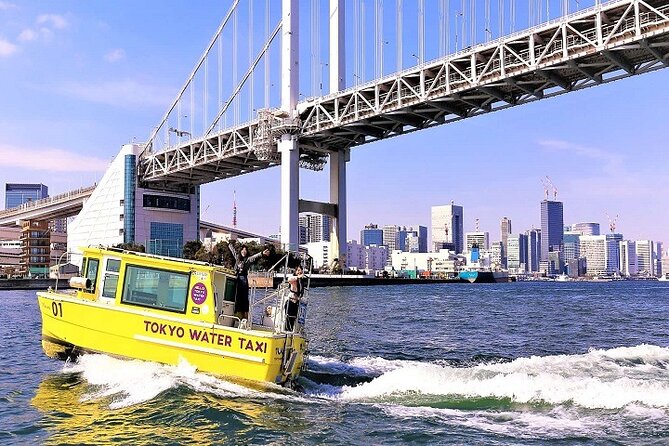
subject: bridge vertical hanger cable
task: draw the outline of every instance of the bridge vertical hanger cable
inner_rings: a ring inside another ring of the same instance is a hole
[[[365,0],[361,0],[361,21],[360,19],[361,27],[361,81],[364,82],[366,78],[365,73],[366,62],[365,51],[366,46],[365,35],[366,37],[365,30],[365,23],[366,19],[365,14]]]
[[[268,50],[264,56],[264,75],[265,79],[264,92],[264,108],[269,108],[270,98],[270,56],[271,52]],[[266,0],[265,5],[265,41],[267,41],[269,37],[270,27],[270,0]]]
[[[238,49],[237,45],[238,25],[238,14],[236,8],[233,14],[233,24],[232,47],[232,84],[237,86],[237,61]],[[234,99],[233,110],[233,124],[234,126],[238,125],[239,113],[238,107],[239,101]]]
[[[484,13],[484,24],[485,28],[484,30],[485,38],[485,42],[487,42],[491,40],[490,19],[490,0],[485,0]]]
[[[444,46],[443,42],[444,34],[444,4],[443,0],[439,0],[438,11],[439,24],[438,29],[438,39],[439,43],[438,54],[441,58],[444,54]]]
[[[204,65],[204,80],[203,99],[202,101],[203,105],[203,131],[207,127],[208,105],[208,72],[209,58],[206,58]]]
[[[501,38],[504,34],[504,0],[498,0],[498,38]]]
[[[511,33],[515,32],[516,9],[516,0],[510,0],[510,11],[511,29]]]
[[[470,46],[474,46],[476,42],[476,0],[470,0],[470,12],[469,16],[470,32]]]
[[[465,33],[466,25],[465,21],[466,19],[466,0],[461,0],[460,21],[461,28],[460,29],[460,38],[461,42],[460,49],[464,49],[466,46],[466,31]]]
[[[169,127],[168,120],[172,112],[179,107],[184,95],[190,86],[197,72],[220,36],[225,26],[231,17],[240,0],[234,0],[227,13],[201,57],[169,108],[157,126],[153,130],[140,156],[141,157],[148,151],[152,151],[155,138],[164,126]],[[178,111],[177,121],[180,122],[182,113]]]
[[[446,54],[451,54],[450,43],[450,0],[445,0],[445,31],[446,35],[445,37],[446,39],[445,44],[446,50]]]
[[[424,0],[419,0],[419,4],[418,19],[419,23],[418,24],[419,28],[418,39],[418,61],[421,66],[424,62],[425,50],[425,24],[424,17],[425,7]]]
[[[402,71],[403,67],[403,4],[403,0],[396,0],[396,56],[397,72]]]
[[[359,27],[359,0],[354,0],[353,8],[353,12],[354,18],[353,22],[354,39],[353,37],[354,55],[353,84],[357,86],[359,82],[359,74],[360,70],[359,55],[360,38]]]
[[[248,33],[249,33],[248,54],[248,62],[251,66],[253,59],[253,40],[254,42],[253,36],[254,32],[253,21],[253,0],[248,0],[249,4]],[[253,119],[254,101],[254,72],[252,71],[250,80],[249,91],[249,120]]]
[[[320,0],[311,0],[310,4],[311,8],[310,13],[310,33],[311,37],[310,42],[310,69],[311,96],[314,97],[316,96],[316,58],[315,47],[320,37],[317,33],[316,28],[316,5]]]
[[[217,78],[218,88],[218,100],[217,107],[219,110],[222,105],[223,75],[223,62],[222,58],[223,54],[222,45],[222,38],[219,38],[218,43],[218,74]],[[218,126],[219,132],[221,129],[221,125],[220,120]]]

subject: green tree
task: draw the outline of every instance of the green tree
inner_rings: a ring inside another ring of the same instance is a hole
[[[122,250],[145,253],[145,249],[144,245],[132,243],[121,243],[113,246],[113,248],[121,249],[123,249]]]
[[[196,259],[195,255],[203,246],[202,242],[198,240],[189,241],[184,244],[183,251],[183,258],[192,260]]]

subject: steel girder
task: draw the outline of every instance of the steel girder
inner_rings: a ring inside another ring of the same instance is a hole
[[[669,0],[622,0],[607,3],[495,41],[469,48],[439,60],[353,88],[298,104],[300,149],[304,156],[318,158],[329,151],[347,148],[515,106],[656,70],[669,65]],[[267,141],[256,141],[259,124],[257,120],[212,136],[144,156],[140,169],[141,181],[164,187],[176,184],[201,184],[266,168],[278,164],[278,158],[256,155],[267,148]],[[272,151],[277,145],[272,141]]]

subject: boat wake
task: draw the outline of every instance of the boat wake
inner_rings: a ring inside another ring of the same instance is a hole
[[[65,365],[61,373],[68,374],[79,373],[88,385],[82,396],[82,401],[109,401],[110,409],[118,409],[147,402],[170,390],[178,388],[186,388],[199,393],[208,393],[224,399],[244,398],[251,399],[267,399],[265,398],[294,400],[304,399],[304,395],[289,391],[277,385],[248,383],[244,385],[199,372],[191,365],[185,361],[176,366],[171,366],[137,360],[119,359],[99,354],[87,354],[79,357],[77,361]]]
[[[351,373],[357,376],[365,376],[369,379],[356,385],[334,386],[328,383],[313,383],[305,388],[310,395],[344,402],[376,405],[389,416],[405,420],[428,419],[443,424],[450,424],[521,438],[558,438],[566,436],[621,435],[628,429],[652,432],[658,424],[669,423],[669,348],[650,345],[603,350],[594,349],[584,354],[520,358],[510,361],[502,359],[454,366],[452,362],[432,362],[385,361],[378,358],[360,358],[343,363],[316,357],[312,359],[311,366],[319,370],[329,370],[333,373]]]
[[[647,345],[634,346],[604,350],[592,350],[585,354],[521,358],[507,362],[495,361],[464,367],[458,367],[436,362],[386,361],[379,358],[359,358],[347,363],[340,363],[317,357],[311,359],[317,369],[329,369],[334,373],[350,373],[371,378],[366,382],[353,386],[344,385],[338,388],[313,386],[312,394],[347,401],[380,402],[406,399],[414,404],[422,398],[428,401],[496,400],[509,403],[543,405],[567,404],[592,409],[619,409],[635,402],[650,407],[669,408],[669,348]],[[450,397],[441,400],[434,397]]]
[[[150,401],[173,389],[186,389],[228,400],[253,400],[261,403],[278,400],[299,404],[329,404],[333,401],[350,404],[374,406],[387,417],[405,420],[424,420],[521,438],[544,438],[585,435],[590,438],[597,435],[616,436],[617,431],[623,438],[626,430],[651,432],[669,423],[669,348],[649,345],[603,350],[592,350],[585,354],[519,358],[512,360],[486,357],[457,364],[451,361],[420,362],[367,357],[344,361],[312,355],[301,381],[305,393],[298,393],[269,384],[257,385],[236,383],[198,372],[186,362],[173,367],[150,362],[121,360],[102,355],[84,355],[76,362],[65,366],[62,373],[79,374],[86,383],[82,400],[108,403],[112,410]]]

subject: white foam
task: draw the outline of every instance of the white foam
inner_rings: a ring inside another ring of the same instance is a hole
[[[116,409],[131,406],[151,400],[169,389],[184,386],[192,389],[197,392],[204,392],[225,398],[265,398],[291,400],[304,399],[301,395],[270,384],[266,384],[267,392],[256,390],[210,375],[198,372],[195,367],[183,360],[175,367],[152,362],[119,359],[100,354],[89,354],[81,356],[76,363],[66,363],[63,373],[80,373],[90,386],[81,398],[86,401],[110,398],[109,408]]]
[[[633,403],[639,403],[647,407],[669,408],[669,377],[663,364],[669,357],[669,348],[642,345],[637,347],[619,348],[608,350],[594,350],[582,355],[561,355],[542,357],[519,358],[508,363],[484,364],[466,368],[458,368],[428,363],[406,363],[381,375],[370,382],[350,387],[344,386],[336,396],[344,400],[357,401],[377,401],[386,396],[396,396],[404,394],[453,395],[469,398],[490,398],[507,399],[520,403],[546,402],[554,405],[572,403],[585,408],[617,409]]]

